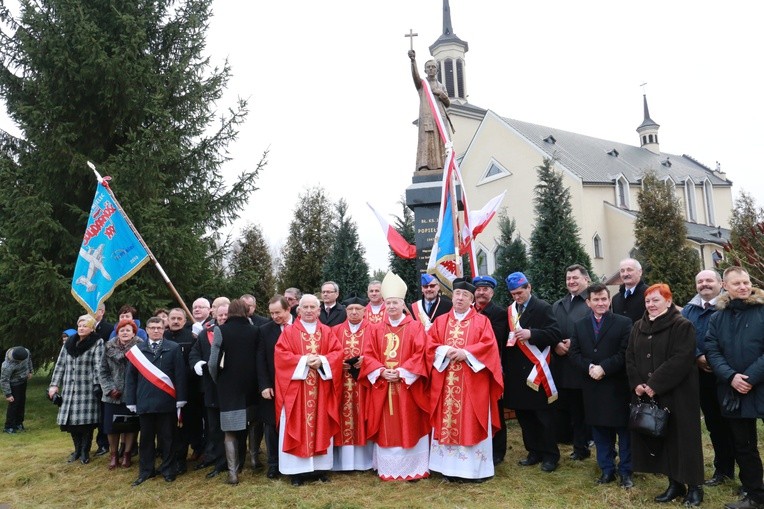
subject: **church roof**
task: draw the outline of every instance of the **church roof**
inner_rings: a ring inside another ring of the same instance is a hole
[[[505,123],[550,157],[556,159],[569,170],[578,175],[584,183],[612,183],[619,175],[623,175],[631,184],[640,184],[643,174],[652,169],[660,177],[671,177],[675,183],[681,183],[690,178],[697,184],[707,179],[715,186],[731,186],[731,182],[688,155],[677,155],[663,152],[656,154],[644,148],[617,142],[597,138],[507,118],[501,118]]]
[[[450,8],[448,0],[443,0],[443,32],[439,38],[429,47],[431,54],[433,53],[434,49],[440,45],[451,43],[456,44],[461,46],[465,52],[468,51],[468,44],[457,36],[453,31],[453,26],[451,21]]]

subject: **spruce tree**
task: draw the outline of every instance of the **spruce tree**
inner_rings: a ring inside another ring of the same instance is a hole
[[[507,306],[510,302],[509,294],[506,287],[505,280],[508,275],[514,272],[526,272],[528,269],[528,259],[525,245],[519,237],[515,236],[516,228],[516,221],[508,217],[506,209],[502,209],[497,218],[500,233],[499,244],[496,255],[496,268],[493,275],[497,282],[497,287],[495,290],[494,301],[501,306]]]
[[[332,245],[336,226],[334,212],[323,187],[311,188],[300,194],[289,228],[289,234],[283,250],[278,279],[278,288],[298,287],[305,293],[320,292],[320,287],[323,282],[323,267]]]
[[[667,182],[660,180],[654,172],[647,172],[642,179],[642,187],[638,195],[639,209],[635,223],[634,233],[638,252],[637,257],[642,265],[644,278],[648,284],[663,282],[669,285],[672,291],[674,302],[681,305],[689,301],[696,293],[694,281],[697,273],[700,269],[700,261],[697,252],[686,245],[687,230],[679,201],[675,195],[673,187]]]
[[[565,277],[567,267],[573,264],[581,264],[592,274],[591,261],[580,240],[579,233],[580,229],[573,216],[569,188],[564,186],[562,175],[553,168],[553,160],[546,158],[541,165],[537,167],[539,183],[535,186],[534,206],[536,221],[531,237],[531,252],[528,275],[534,291],[540,297],[551,302],[556,300],[566,294]]]
[[[757,206],[753,197],[744,190],[734,202],[730,223],[731,229],[729,242],[724,245],[725,256],[724,261],[719,265],[723,268],[735,265],[744,267],[748,272],[755,287],[764,288],[764,209]]]
[[[390,270],[403,279],[407,286],[407,292],[405,298],[406,302],[412,302],[418,298],[420,286],[420,274],[417,268],[417,260],[413,259],[409,260],[398,257],[391,249],[388,256]],[[399,202],[402,208],[402,216],[395,216],[394,227],[403,238],[411,244],[415,244],[415,233],[414,216],[412,212],[405,203],[405,199],[402,198]]]
[[[5,293],[0,309],[5,319],[0,326],[0,336],[14,342],[43,337],[45,345],[35,349],[41,360],[58,352],[60,330],[73,324],[83,310],[70,295],[71,279],[97,183],[85,161],[93,161],[101,173],[112,177],[111,187],[129,216],[186,300],[192,300],[212,277],[210,259],[215,245],[208,233],[232,222],[255,187],[255,180],[262,163],[246,170],[227,188],[223,183],[221,167],[248,109],[242,100],[216,121],[215,102],[220,99],[231,73],[228,65],[213,70],[204,52],[211,0],[136,2],[127,0],[67,2],[46,0],[22,3],[19,17],[15,20],[4,4],[0,4],[2,66],[0,70],[0,91],[9,115],[23,134],[18,138],[0,131],[0,281]],[[148,266],[116,290],[108,305],[111,314],[123,303],[135,305],[144,320],[155,306],[173,299],[155,269]]]
[[[348,205],[344,198],[339,200],[335,206],[335,215],[337,219],[337,225],[334,240],[324,266],[324,280],[332,280],[337,283],[340,289],[340,301],[353,293],[358,296],[365,297],[369,281],[369,267],[364,258],[365,250],[360,242],[356,224],[348,214]]]
[[[270,297],[274,295],[276,286],[272,259],[269,248],[261,229],[258,225],[249,225],[243,230],[240,238],[236,243],[228,270],[228,289],[226,294],[233,298],[248,293],[254,295],[259,303],[267,302]],[[263,314],[268,310],[261,305],[258,305],[258,313]]]

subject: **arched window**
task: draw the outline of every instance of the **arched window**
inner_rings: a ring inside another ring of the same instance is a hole
[[[480,275],[489,275],[488,262],[488,254],[482,247],[477,250],[476,255],[477,269]]]
[[[599,234],[595,234],[593,238],[594,252],[594,254],[595,258],[599,259],[603,258],[602,245],[601,236],[600,238]]]
[[[689,177],[685,182],[685,190],[684,188],[686,208],[687,220],[691,222],[697,222],[697,215],[696,204],[695,189],[694,182]]]
[[[715,225],[714,207],[713,200],[713,187],[709,180],[705,180],[703,183],[704,198],[706,211],[706,224],[713,226]]]
[[[653,136],[651,133],[649,136],[648,134],[649,143],[653,143]]]
[[[621,208],[630,209],[629,188],[629,184],[625,177],[622,174],[616,181],[616,205]]]
[[[454,84],[454,64],[452,59],[447,59],[445,62],[444,79],[446,80],[443,82],[447,89],[448,97],[455,97]]]
[[[457,85],[458,91],[456,96],[463,99],[466,97],[465,91],[464,80],[464,62],[461,58],[456,61],[456,75]]]

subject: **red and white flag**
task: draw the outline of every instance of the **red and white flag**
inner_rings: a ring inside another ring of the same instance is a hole
[[[386,220],[368,201],[367,204],[376,216],[385,234],[390,247],[397,256],[404,259],[415,259],[417,255],[417,250],[415,245],[409,244],[407,240],[393,227]]]
[[[471,230],[466,224],[462,229],[462,240],[463,246],[460,250],[466,250],[466,248],[487,226],[494,217],[506,194],[506,190],[499,195],[490,200],[483,208],[477,211],[469,211],[469,223]]]

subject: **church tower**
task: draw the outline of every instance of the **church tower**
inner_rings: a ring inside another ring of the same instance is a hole
[[[468,50],[468,44],[460,39],[454,34],[451,19],[449,1],[443,0],[443,33],[429,48],[431,54],[438,63],[440,69],[439,80],[446,88],[451,101],[463,104],[467,102],[466,77],[465,54]]]
[[[636,129],[640,137],[640,146],[656,154],[660,154],[658,138],[658,131],[660,126],[650,118],[646,96],[646,94],[643,94],[644,112],[644,120]]]

